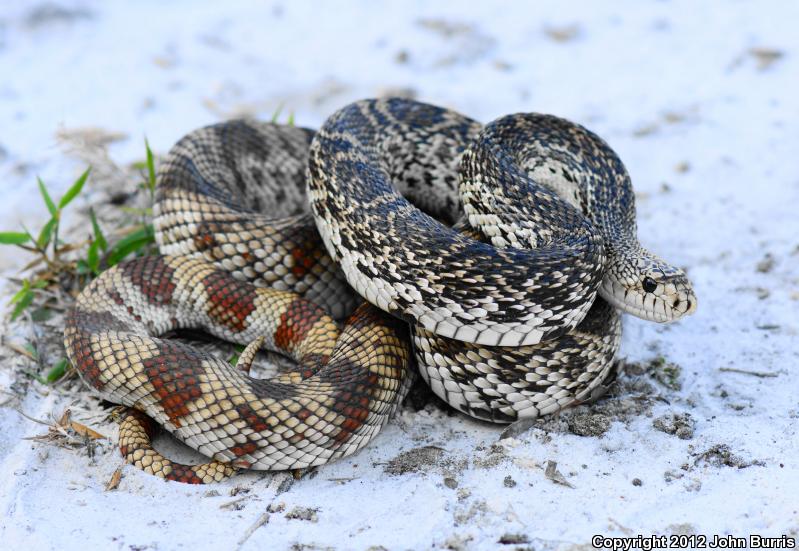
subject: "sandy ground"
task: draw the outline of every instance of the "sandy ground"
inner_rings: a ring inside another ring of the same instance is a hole
[[[795,3],[619,2],[608,12],[592,2],[499,3],[465,10],[461,3],[378,3],[241,2],[5,2],[0,9],[0,227],[38,226],[46,214],[36,192],[36,175],[62,191],[84,167],[89,149],[97,170],[76,213],[136,184],[127,173],[112,169],[142,158],[144,135],[161,155],[184,133],[201,125],[242,114],[268,118],[281,105],[303,126],[318,126],[331,111],[357,98],[393,93],[445,105],[485,121],[513,111],[542,111],[572,118],[604,136],[625,161],[637,189],[640,240],[657,253],[688,270],[700,299],[697,315],[667,327],[626,318],[622,352],[624,370],[606,400],[539,423],[514,438],[499,441],[500,429],[455,415],[420,390],[366,450],[295,480],[285,474],[246,473],[209,489],[166,483],[125,467],[117,490],[104,487],[121,462],[114,444],[114,425],[88,413],[92,402],[73,385],[47,387],[24,374],[37,368],[7,346],[58,334],[57,323],[34,330],[26,323],[7,325],[0,354],[0,540],[6,549],[591,549],[592,535],[628,537],[662,534],[799,536],[799,439],[797,435],[799,372],[799,169],[794,157],[799,149],[799,37],[795,29],[799,9]],[[19,413],[45,421],[71,406],[76,415],[111,439],[69,449],[25,439],[48,431]],[[0,271],[14,277],[26,259],[9,248],[0,248]],[[182,458],[192,454],[164,437],[160,443]],[[16,286],[4,280],[3,305]]]

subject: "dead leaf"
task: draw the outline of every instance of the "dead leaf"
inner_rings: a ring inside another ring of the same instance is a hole
[[[549,38],[556,42],[561,43],[569,42],[579,37],[582,33],[581,28],[576,24],[560,27],[554,27],[548,26],[544,28],[544,31]]]
[[[502,440],[512,438],[519,436],[534,426],[539,419],[534,418],[524,418],[516,421],[507,426],[500,434],[498,440]]]
[[[756,47],[758,48],[750,48],[748,52],[750,56],[754,57],[756,61],[758,70],[762,71],[767,69],[784,56],[784,52],[776,49]]]
[[[672,111],[667,111],[669,112],[664,113],[663,118],[666,122],[670,124],[674,124],[682,122],[686,120],[686,115],[684,114]]]
[[[121,468],[117,468],[112,475],[105,487],[105,490],[108,491],[116,490],[118,487],[121,480],[122,470]]]
[[[633,131],[633,136],[638,137],[643,137],[656,133],[659,127],[656,123],[652,123],[647,125],[640,127]]]
[[[72,421],[69,426],[78,434],[82,436],[86,436],[92,439],[106,439],[106,436],[105,436],[82,424],[75,421]]]
[[[71,411],[67,408],[62,415],[58,422],[58,426],[62,428],[70,428],[77,434],[81,436],[85,436],[95,440],[100,439],[105,439],[105,436],[82,424],[76,421],[71,421]]]
[[[545,476],[552,481],[570,488],[575,488],[557,469],[557,462],[548,459],[547,464],[545,471]]]

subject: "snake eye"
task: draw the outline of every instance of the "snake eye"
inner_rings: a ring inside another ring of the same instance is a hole
[[[645,277],[643,281],[643,288],[645,292],[650,293],[654,292],[655,291],[657,287],[657,283],[653,279],[649,277]]]

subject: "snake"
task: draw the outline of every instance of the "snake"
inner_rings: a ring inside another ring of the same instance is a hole
[[[635,198],[630,177],[621,160],[605,141],[579,124],[547,114],[509,114],[484,125],[451,109],[402,98],[360,100],[335,111],[318,130],[253,120],[232,120],[196,129],[179,140],[159,166],[153,220],[160,255],[145,256],[108,268],[81,291],[67,317],[64,331],[67,355],[84,381],[105,399],[128,407],[120,424],[120,450],[127,461],[149,473],[180,482],[207,483],[222,480],[239,469],[270,470],[305,469],[351,455],[369,443],[397,410],[418,373],[434,393],[454,408],[478,420],[503,423],[546,415],[597,398],[611,374],[620,343],[622,311],[655,322],[670,322],[695,311],[698,302],[685,272],[644,249],[637,240]],[[236,365],[170,336],[181,329],[198,329],[243,346]],[[212,461],[187,466],[165,458],[150,443],[159,426]],[[250,369],[261,347],[289,357],[295,364],[267,380],[251,376]]]

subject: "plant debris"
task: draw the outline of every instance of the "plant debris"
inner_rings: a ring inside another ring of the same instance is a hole
[[[773,378],[778,377],[778,374],[773,372],[767,372],[748,370],[741,369],[737,368],[723,367],[718,369],[721,372],[725,372],[743,374],[749,375],[761,378]],[[758,329],[773,329],[773,327],[760,326]]]
[[[702,452],[695,455],[694,465],[698,465],[701,462],[717,468],[724,466],[741,469],[753,466],[765,466],[765,462],[761,460],[746,460],[732,452],[730,448],[727,444],[717,444]]]
[[[771,48],[756,47],[749,49],[748,54],[756,60],[758,69],[762,71],[768,69],[777,61],[783,58],[785,54],[783,51]]]
[[[122,476],[122,468],[117,468],[112,474],[110,478],[105,487],[105,491],[112,491],[117,489],[121,480]]]
[[[687,440],[692,438],[694,434],[695,422],[689,413],[676,414],[670,413],[661,416],[653,420],[653,426],[658,430],[668,434],[674,435],[681,439]]]
[[[554,27],[556,26],[547,26],[543,29],[546,36],[555,42],[560,43],[565,43],[570,42],[580,37],[582,33],[581,27],[575,23],[570,25]]]
[[[82,424],[71,420],[71,415],[70,410],[65,410],[59,420],[51,422],[46,422],[34,419],[20,412],[20,414],[33,421],[49,427],[48,433],[26,438],[29,440],[54,445],[58,447],[70,449],[85,449],[91,458],[94,454],[96,445],[94,441],[107,438],[105,436]]]
[[[766,253],[764,257],[756,264],[756,271],[760,273],[769,273],[774,267],[776,263],[774,256],[770,253]]]
[[[387,463],[383,468],[383,472],[393,476],[398,476],[406,474],[425,471],[430,467],[439,466],[444,451],[442,448],[434,446],[423,446],[425,447],[415,448],[401,453]]]
[[[317,513],[319,512],[319,508],[307,507],[294,507],[293,509],[285,514],[285,518],[291,520],[301,520],[316,523],[318,519]]]
[[[558,484],[571,488],[575,488],[562,474],[557,468],[557,462],[548,459],[545,471],[545,476],[550,480]]]
[[[474,450],[481,453],[475,453],[472,459],[473,465],[478,468],[487,469],[495,467],[508,459],[507,451],[505,447],[502,443],[493,443],[486,449],[489,452],[485,454],[486,448],[481,445]]]
[[[611,419],[605,415],[597,413],[585,413],[571,416],[568,421],[569,428],[572,433],[581,436],[590,436],[597,437],[602,435],[608,431],[611,425]]]
[[[515,533],[506,533],[499,538],[498,543],[503,545],[518,544],[525,544],[530,543],[529,537],[527,535]]]
[[[680,381],[681,369],[676,363],[668,362],[663,356],[659,356],[649,362],[648,370],[656,381],[670,390],[679,391],[683,388]]]

